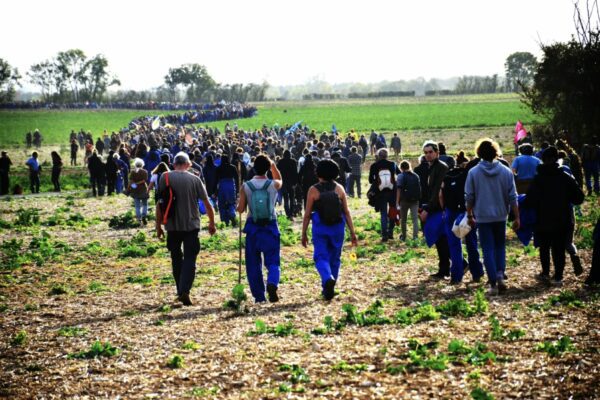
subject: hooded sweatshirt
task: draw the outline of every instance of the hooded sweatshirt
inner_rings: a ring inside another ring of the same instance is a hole
[[[478,223],[486,223],[506,221],[511,206],[517,205],[517,195],[512,171],[508,168],[497,161],[490,162],[483,160],[475,167],[469,170],[465,186],[465,199],[467,208],[473,207],[474,214]]]

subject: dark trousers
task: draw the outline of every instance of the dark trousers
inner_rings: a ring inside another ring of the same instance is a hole
[[[436,249],[438,254],[439,263],[438,264],[439,268],[438,273],[446,276],[450,275],[450,253],[447,236],[443,235],[438,240],[435,244]]]
[[[585,181],[588,192],[592,192],[592,177],[593,179],[593,189],[595,193],[600,193],[599,170],[598,166],[594,165],[595,166],[587,167],[584,166]]]
[[[73,166],[77,165],[76,161],[77,155],[76,151],[74,154],[72,151],[70,161],[70,165]]]
[[[0,172],[0,195],[5,195],[9,193],[9,176],[8,172],[4,171]]]
[[[39,193],[40,185],[40,183],[39,172],[30,172],[29,179],[30,177],[30,188],[32,193]]]
[[[565,263],[565,259],[567,235],[567,231],[561,231],[559,232],[536,232],[535,236],[539,244],[540,260],[542,267],[542,273],[546,275],[550,275],[550,254],[551,252],[554,265],[554,280],[562,280]]]
[[[60,183],[59,181],[61,170],[60,168],[52,168],[51,181],[54,187],[54,191],[60,192],[58,191],[62,190],[60,188]]]
[[[286,215],[288,218],[293,216],[295,211],[295,191],[294,186],[290,185],[286,185],[284,184],[281,191],[283,199],[284,208]]]
[[[348,189],[349,195],[353,197],[354,195],[354,187],[356,184],[356,189],[357,195],[360,199],[361,195],[361,176],[359,175],[352,175],[352,173],[349,177],[348,184]]]
[[[114,193],[116,186],[117,175],[116,174],[114,175],[107,175],[107,195],[110,195]]]
[[[594,231],[594,244],[592,258],[592,264],[588,278],[586,280],[586,284],[600,284],[600,222],[600,218],[596,224]]]
[[[393,238],[393,233],[395,222],[389,218],[389,208],[395,207],[395,192],[389,190],[387,191],[383,191],[379,194],[378,207],[380,211],[381,231],[382,239],[386,240]]]
[[[200,230],[194,230],[190,231],[167,231],[167,247],[171,254],[172,270],[174,279],[176,283],[178,296],[190,293],[195,278],[196,266],[196,259],[200,249],[200,244],[198,234]]]
[[[105,179],[101,177],[97,177],[93,176],[90,179],[92,190],[94,196],[102,196],[104,195],[105,185]]]

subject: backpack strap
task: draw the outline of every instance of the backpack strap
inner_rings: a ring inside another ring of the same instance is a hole
[[[265,183],[262,188],[262,190],[267,190],[270,185],[272,182],[272,180],[271,179],[267,179]]]
[[[256,191],[257,190],[255,186],[249,181],[247,181],[246,184],[251,191],[252,193]]]

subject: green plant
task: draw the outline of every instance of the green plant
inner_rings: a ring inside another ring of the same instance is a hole
[[[25,209],[21,208],[16,211],[16,219],[15,224],[22,227],[28,227],[32,226],[39,225],[40,221],[40,218],[38,209],[30,208]]]
[[[139,284],[145,286],[151,285],[153,282],[153,278],[149,276],[145,275],[138,275],[134,276],[129,276],[125,279],[127,283],[135,284]]]
[[[13,346],[21,346],[23,345],[27,342],[28,338],[27,332],[23,330],[21,330],[11,337],[10,344]]]
[[[329,316],[325,316],[324,318],[323,327],[312,329],[311,333],[315,335],[322,335],[330,333],[334,331],[342,328],[342,325],[337,326],[334,322],[333,317]]]
[[[167,363],[168,368],[177,369],[184,367],[184,360],[182,356],[177,354],[174,354]]]
[[[475,309],[472,307],[463,299],[457,298],[459,299],[452,299],[442,304],[435,307],[436,311],[443,315],[445,317],[453,317],[457,316],[470,317],[475,314]]]
[[[558,341],[554,342],[545,341],[537,345],[535,349],[536,351],[548,353],[551,357],[556,357],[566,352],[573,351],[575,349],[569,336],[562,336]]]
[[[475,293],[474,298],[474,303],[473,305],[477,314],[484,314],[488,311],[489,305],[485,297],[484,290],[483,288],[479,288]]]
[[[365,364],[349,364],[345,361],[340,361],[332,366],[332,370],[334,371],[351,372],[357,372],[366,371],[369,367]]]
[[[123,229],[134,228],[139,227],[139,223],[133,211],[130,210],[123,214],[114,216],[110,218],[108,224],[110,228],[117,229]]]
[[[569,307],[580,308],[584,306],[583,302],[577,298],[573,292],[569,290],[564,290],[557,295],[549,296],[551,297],[547,300],[547,304],[554,306],[560,306],[560,305]]]
[[[298,331],[294,327],[292,322],[290,321],[282,324],[278,324],[274,327],[270,327],[263,321],[258,318],[255,322],[255,330],[252,330],[247,333],[247,336],[256,336],[264,334],[272,334],[278,337],[282,337],[296,334]]]
[[[112,357],[120,354],[120,350],[112,345],[108,342],[95,341],[91,346],[89,350],[75,353],[70,353],[68,356],[69,359],[90,359],[102,357]]]
[[[66,327],[61,327],[57,332],[58,337],[59,336],[70,337],[82,336],[88,333],[88,329],[80,327],[74,326],[64,326]]]
[[[236,284],[232,290],[232,298],[228,300],[224,303],[224,308],[227,309],[232,310],[236,312],[240,312],[242,308],[242,304],[247,300],[247,296],[244,290],[244,285],[240,284]]]
[[[502,328],[498,319],[494,313],[489,318],[491,329],[491,339],[495,341],[499,341],[506,340],[513,341],[519,339],[525,335],[525,331],[521,329],[515,329],[508,331]]]
[[[188,340],[190,341],[186,341],[182,346],[182,349],[195,351],[200,349],[201,345],[195,342],[196,341]]]
[[[190,395],[196,397],[212,396],[217,395],[220,391],[221,390],[217,387],[213,386],[214,387],[206,388],[202,388],[198,387],[194,388],[190,391]]]
[[[493,400],[495,399],[493,395],[482,388],[481,387],[477,387],[472,390],[470,394],[473,400]]]
[[[88,291],[95,293],[97,293],[104,292],[109,290],[108,287],[101,282],[95,281],[91,281],[88,287]]]
[[[53,286],[52,287],[49,292],[49,295],[55,295],[55,296],[59,295],[68,294],[69,292],[69,288],[63,284],[57,284]]]
[[[290,372],[289,381],[294,384],[301,383],[306,383],[310,382],[310,378],[306,372],[303,368],[295,364],[283,364],[278,367],[279,371],[283,371]]]
[[[117,242],[117,246],[119,249],[119,256],[125,258],[129,257],[133,258],[138,257],[148,257],[152,255],[157,251],[158,247],[156,244],[152,244],[147,242],[145,233],[140,231],[135,235],[128,241],[121,239]]]

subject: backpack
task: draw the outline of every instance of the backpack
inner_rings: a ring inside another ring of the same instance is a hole
[[[444,207],[452,211],[465,211],[464,189],[466,181],[467,171],[462,168],[454,168],[447,173],[444,179],[443,187],[442,191],[444,200]]]
[[[342,222],[342,206],[341,201],[338,195],[335,191],[336,186],[335,182],[330,182],[328,183],[320,183],[315,185],[320,194],[319,199],[317,202],[316,207],[321,222],[326,225],[334,225]]]
[[[164,172],[161,176],[164,175],[166,187],[164,191],[161,192],[159,202],[162,213],[162,225],[166,224],[168,219],[173,217],[175,214],[175,194],[171,187],[169,183],[169,173]]]
[[[252,194],[249,206],[252,217],[254,223],[263,226],[267,225],[272,220],[273,208],[268,191],[268,188],[273,181],[268,178],[262,188],[258,189],[249,181],[246,183]]]
[[[390,170],[386,169],[381,169],[378,173],[378,189],[381,191],[385,189],[393,189],[394,186],[392,178],[392,173]]]
[[[414,173],[410,172],[406,172],[402,174],[403,177],[401,189],[401,200],[404,200],[412,202],[420,200],[421,193],[421,189],[419,177]]]

